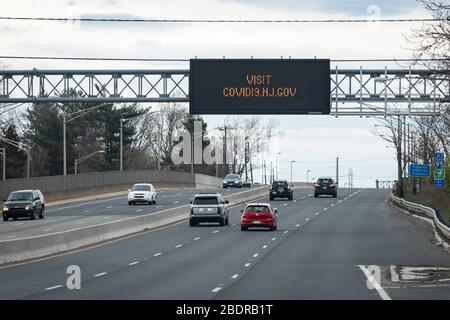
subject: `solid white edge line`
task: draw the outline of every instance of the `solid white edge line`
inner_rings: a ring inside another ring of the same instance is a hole
[[[155,257],[162,255],[162,253],[160,252],[153,255]]]
[[[183,244],[178,244],[180,245],[175,246],[175,248],[179,248],[183,246]]]
[[[244,267],[248,267],[252,264],[251,263],[248,263],[244,264]]]
[[[129,262],[129,266],[131,266],[135,265],[139,263],[139,261],[135,261],[130,263]]]
[[[364,274],[373,287],[377,292],[382,299],[385,300],[392,300],[390,296],[387,293],[382,287],[380,283],[378,283],[376,279],[371,275],[367,268],[363,265],[358,265],[358,266]]]
[[[62,288],[64,286],[60,285],[57,285],[50,287],[44,289],[48,291],[50,290],[53,290],[58,288]]]
[[[239,274],[234,274],[231,278],[231,279],[235,279],[240,276],[239,275]]]
[[[217,287],[213,289],[212,288],[211,292],[215,293],[221,290],[223,288],[221,287]]]
[[[107,272],[103,272],[101,273],[95,274],[94,277],[99,277],[103,276],[107,274]]]

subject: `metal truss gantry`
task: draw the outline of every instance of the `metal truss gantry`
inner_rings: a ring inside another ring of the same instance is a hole
[[[0,103],[67,103],[71,102],[112,103],[128,103],[189,102],[189,70],[34,70],[0,70]],[[450,102],[450,72],[428,70],[398,69],[337,69],[330,70],[331,98],[331,114],[335,116],[351,115],[356,116],[419,115],[437,115],[441,104]],[[80,93],[78,97],[68,96],[70,89]]]

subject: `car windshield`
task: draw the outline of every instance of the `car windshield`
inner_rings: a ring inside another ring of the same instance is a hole
[[[246,208],[246,212],[258,212],[256,213],[263,212],[270,212],[269,208],[266,206],[249,206]]]
[[[33,197],[33,196],[31,192],[14,192],[10,194],[8,198],[8,201],[32,201]]]
[[[150,186],[146,185],[134,185],[131,190],[132,191],[150,191]]]
[[[231,174],[232,175],[227,175],[225,178],[225,179],[236,180],[240,179],[239,175]]]
[[[197,205],[217,205],[218,203],[218,198],[216,197],[196,197],[194,201],[194,204]]]

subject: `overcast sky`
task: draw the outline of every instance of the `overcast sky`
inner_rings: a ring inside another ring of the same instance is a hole
[[[191,24],[73,23],[0,21],[0,55],[20,55],[108,57],[175,58],[222,58],[278,58],[282,57],[305,58],[355,59],[374,58],[406,58],[412,55],[404,38],[413,27],[420,27],[420,23],[364,24]],[[400,18],[421,18],[430,16],[419,3],[412,0],[382,1],[318,0],[314,1],[298,0],[192,0],[188,1],[98,0],[1,0],[1,16],[50,17],[102,17],[133,18],[264,19]],[[283,136],[272,144],[271,153],[265,157],[275,165],[275,154],[280,151],[280,178],[290,178],[290,160],[296,160],[293,174],[295,180],[306,180],[306,170],[311,170],[310,177],[335,174],[334,162],[337,155],[341,160],[341,187],[346,180],[348,168],[353,168],[355,186],[374,187],[375,179],[392,180],[397,176],[393,149],[386,148],[386,143],[373,134],[375,120],[356,117],[336,118],[329,116],[277,116]],[[10,69],[48,68],[53,69],[92,68],[188,68],[188,63],[98,62],[70,61],[3,60]],[[212,127],[223,121],[223,117],[217,116],[204,117]],[[363,67],[384,69],[384,63],[362,63]],[[339,63],[339,67],[350,67],[359,68],[360,64]],[[257,171],[255,175],[259,180],[262,174]]]

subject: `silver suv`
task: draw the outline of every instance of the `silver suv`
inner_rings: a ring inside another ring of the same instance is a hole
[[[200,193],[196,194],[191,202],[190,215],[190,226],[192,227],[197,225],[202,222],[218,222],[220,226],[229,225],[229,214],[227,206],[228,201],[223,198],[222,194],[216,193]]]

